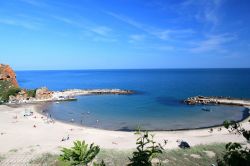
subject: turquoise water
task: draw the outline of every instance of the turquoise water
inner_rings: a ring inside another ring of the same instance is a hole
[[[84,88],[88,89],[101,88],[117,88],[135,90],[138,94],[125,96],[119,95],[87,96],[78,97],[78,101],[68,102],[61,102],[60,104],[52,103],[46,104],[46,110],[56,119],[68,122],[72,119],[77,123],[92,127],[95,127],[112,130],[134,130],[139,124],[143,129],[154,130],[165,130],[191,128],[205,127],[220,124],[227,119],[241,120],[243,118],[244,108],[240,107],[224,106],[206,106],[206,108],[211,108],[211,112],[202,111],[203,106],[190,106],[180,102],[185,98],[198,95],[211,96],[228,96],[240,98],[250,98],[250,69],[162,69],[160,70],[86,70],[64,71],[17,71],[17,78],[21,87],[30,88],[35,88],[45,86],[52,90],[59,90],[77,88]]]

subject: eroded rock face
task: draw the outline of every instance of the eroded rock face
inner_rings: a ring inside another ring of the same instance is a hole
[[[9,65],[6,65],[0,64],[0,80],[5,80],[10,82],[14,85],[12,86],[18,87],[18,84],[16,79],[16,75],[15,73]]]
[[[48,90],[48,88],[44,87],[37,89],[36,92],[36,97],[35,95],[36,99],[41,100],[53,98],[52,97],[53,92]]]

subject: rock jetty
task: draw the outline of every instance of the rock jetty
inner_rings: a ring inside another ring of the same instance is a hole
[[[196,97],[191,97],[183,101],[185,102],[185,103],[190,105],[201,104],[205,105],[208,104],[218,104],[231,105],[246,106],[250,106],[250,100],[237,99],[228,97],[212,97],[198,96],[194,96]]]
[[[103,95],[107,94],[118,95],[130,95],[135,93],[135,92],[130,90],[114,89],[74,89],[62,91],[51,91],[47,89],[49,88],[43,87],[35,90],[35,95],[31,97],[32,96],[28,95],[28,91],[26,90],[22,90],[15,96],[10,96],[9,99],[9,104],[14,104],[31,103],[48,102],[63,101],[67,101],[76,100],[75,96],[86,95]]]
[[[106,94],[121,95],[130,95],[135,93],[134,91],[130,90],[114,89],[69,89],[71,90],[59,91],[55,91],[53,95],[54,95],[54,97],[60,96],[62,97],[67,96],[76,97],[74,96],[89,95],[102,95]]]

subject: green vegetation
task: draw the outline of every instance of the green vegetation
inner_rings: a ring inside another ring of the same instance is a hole
[[[14,87],[11,83],[11,82],[4,80],[0,80],[0,104],[7,102],[8,102],[9,98],[9,96],[13,95],[14,96],[18,94],[21,90],[20,88],[16,87]],[[27,90],[27,93],[28,97],[35,97],[36,93],[36,89],[32,89],[34,90]]]
[[[241,144],[237,143],[233,143],[231,142],[227,144],[226,145],[226,151],[223,157],[218,159],[218,166],[250,166],[250,152],[249,145],[244,145],[244,148]],[[231,133],[241,135],[249,142],[246,144],[249,144],[250,138],[250,130],[247,130],[241,126],[241,124],[234,121],[224,121],[224,127]]]
[[[69,166],[71,165],[67,163],[62,161],[58,160],[58,155],[55,154],[45,153],[40,156],[30,161],[31,166],[32,165],[45,166],[43,165],[50,166]]]
[[[70,148],[64,148],[63,147],[62,152],[64,154],[60,155],[59,160],[64,161],[67,163],[69,163],[71,165],[86,165],[91,162],[93,161],[93,160],[99,152],[100,150],[99,146],[94,146],[93,142],[88,148],[88,144],[85,143],[85,141],[76,141],[75,143],[74,141],[74,146]]]
[[[16,95],[17,93],[21,91],[21,89],[16,87],[13,87],[13,84],[12,86],[11,82],[3,80],[0,80],[0,104],[8,101],[10,95]]]
[[[147,132],[141,133],[139,130],[136,134],[140,135],[139,136],[136,143],[137,145],[137,150],[133,152],[133,156],[130,158],[129,159],[131,163],[128,164],[128,166],[136,166],[140,165],[147,166],[151,166],[152,164],[152,159],[163,152],[163,147],[159,144],[158,144],[153,140],[154,136],[146,131]]]
[[[10,153],[14,153],[18,152],[18,149],[13,149],[9,150]]]
[[[0,164],[1,162],[2,161],[6,158],[2,155],[0,155]]]
[[[92,143],[89,147],[84,141],[78,141],[74,142],[74,146],[70,148],[63,148],[60,156],[48,154],[45,154],[38,158],[31,161],[31,164],[37,165],[66,166],[79,165],[86,166],[90,165],[97,166],[118,166],[151,166],[155,165],[168,166],[166,165],[176,166],[183,165],[187,166],[200,165],[198,166],[217,164],[218,158],[222,158],[226,151],[225,144],[219,144],[203,145],[195,146],[191,148],[185,149],[164,150],[162,145],[154,141],[154,136],[146,132],[141,133],[140,131],[136,132],[139,136],[136,142],[137,148],[133,151],[104,150],[100,150],[99,146],[95,146]]]
[[[188,166],[192,166],[196,165],[203,166],[207,166],[212,164],[216,164],[216,161],[218,157],[222,157],[225,152],[225,144],[211,144],[209,145],[200,145],[192,147],[189,149],[180,149],[168,150],[164,150],[163,153],[158,155],[157,158],[161,161],[161,165],[164,166],[181,166],[179,165]],[[123,151],[115,150],[107,150],[105,149],[100,151],[94,160],[95,162],[99,163],[103,160],[106,165],[109,166],[125,166],[129,164],[130,162],[129,157],[132,157],[132,150]],[[68,166],[71,164],[58,160],[59,155],[47,154],[47,153],[31,161],[30,163],[36,165],[41,166],[45,165],[50,166]],[[210,156],[205,152],[212,152],[216,155]],[[194,154],[196,154],[200,156],[200,158],[195,158],[191,156]]]
[[[38,89],[35,89],[31,90],[27,90],[27,93],[28,97],[35,97],[36,95],[36,90]]]

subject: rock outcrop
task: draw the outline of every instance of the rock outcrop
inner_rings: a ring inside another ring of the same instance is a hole
[[[44,100],[51,99],[53,94],[53,92],[48,90],[48,88],[44,87],[37,89],[36,92],[35,98],[38,100]]]
[[[9,96],[9,103],[29,103],[43,101],[52,101],[53,93],[53,92],[48,90],[48,88],[44,87],[41,88],[33,90],[29,90],[23,89],[14,96],[13,95]],[[33,94],[34,92],[34,96]]]
[[[0,81],[7,81],[11,82],[11,83],[14,87],[18,87],[18,84],[16,79],[16,75],[15,73],[9,65],[0,64]]]

